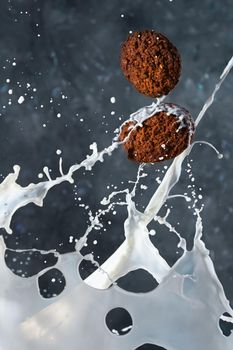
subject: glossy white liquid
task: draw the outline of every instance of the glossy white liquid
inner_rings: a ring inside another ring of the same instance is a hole
[[[104,264],[83,282],[79,276],[77,268],[82,259],[79,251],[91,231],[89,227],[82,239],[77,243],[77,251],[71,254],[59,255],[56,266],[66,277],[66,288],[59,296],[51,299],[41,299],[38,290],[38,276],[23,279],[15,275],[6,267],[4,259],[5,245],[1,237],[0,242],[0,350],[53,350],[76,349],[93,350],[100,346],[102,350],[132,350],[147,342],[162,346],[168,350],[233,350],[233,336],[225,337],[221,332],[218,324],[220,316],[225,312],[233,315],[222,286],[217,277],[209,253],[202,240],[202,224],[200,213],[196,210],[197,220],[193,251],[186,251],[186,241],[180,236],[179,245],[184,251],[183,255],[171,268],[150,241],[147,226],[154,219],[169,196],[170,191],[179,179],[182,168],[182,163],[191,150],[191,146],[174,160],[143,213],[136,209],[134,201],[134,191],[124,190],[128,211],[128,217],[124,223],[125,241]],[[81,164],[71,166],[67,174],[63,174],[61,160],[59,165],[61,176],[53,180],[49,176],[48,169],[43,169],[49,180],[23,187],[17,184],[20,167],[15,165],[14,170],[0,185],[0,226],[10,233],[11,218],[17,209],[30,203],[42,206],[44,198],[52,187],[64,181],[73,182],[72,174],[83,167],[90,171],[97,161],[103,161],[103,154],[110,154],[121,144],[115,141],[111,146],[99,152],[96,144],[91,145],[92,153]],[[160,285],[150,293],[138,294],[126,292],[114,285],[107,289],[119,277],[137,268],[143,268],[153,275]],[[105,317],[109,310],[115,307],[124,307],[130,314],[133,321],[133,327],[127,335],[121,336],[114,335],[105,327]],[[196,127],[215,98],[215,94],[233,66],[233,57],[225,69],[211,96],[207,101],[196,120]],[[151,115],[153,109],[159,106],[154,104],[135,113],[145,118]],[[109,198],[103,200],[102,204],[108,207],[114,197],[113,193]],[[99,216],[95,216],[92,223],[94,225]]]

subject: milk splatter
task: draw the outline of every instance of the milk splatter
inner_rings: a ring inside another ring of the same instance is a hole
[[[194,146],[190,145],[183,153],[176,157],[143,212],[136,209],[135,191],[140,179],[140,168],[133,190],[127,188],[122,191],[126,199],[119,205],[127,205],[128,216],[124,223],[125,240],[108,260],[83,282],[77,270],[78,266],[83,258],[79,252],[93,228],[99,225],[99,216],[117,203],[114,198],[118,192],[114,192],[107,198],[103,199],[102,204],[106,208],[89,217],[91,222],[84,235],[77,243],[75,252],[58,256],[58,261],[55,267],[62,272],[66,280],[66,287],[60,295],[51,299],[41,299],[38,293],[38,277],[48,269],[41,271],[39,275],[24,279],[13,274],[6,266],[4,260],[5,245],[1,237],[0,242],[0,278],[1,282],[0,297],[0,348],[9,350],[52,349],[64,350],[68,345],[70,349],[82,349],[93,350],[99,343],[102,349],[125,350],[134,349],[147,341],[168,349],[191,350],[223,350],[231,350],[233,346],[233,337],[231,333],[228,337],[223,335],[219,327],[220,320],[232,323],[233,313],[225,296],[223,288],[217,277],[209,253],[202,239],[203,231],[200,210],[195,209],[197,218],[193,249],[187,252],[185,241],[168,222],[169,210],[163,218],[157,214],[169,197],[171,190],[180,178],[183,161]],[[17,183],[20,167],[16,166],[0,185],[0,226],[11,233],[10,225],[13,214],[20,208],[30,203],[42,206],[43,200],[51,188],[65,181],[73,183],[72,174],[82,168],[89,172],[98,161],[103,162],[105,154],[110,155],[122,143],[115,141],[108,147],[99,152],[95,143],[90,146],[92,153],[79,164],[71,166],[66,175],[63,171],[61,157],[59,163],[60,176],[53,180],[47,167],[43,169],[48,180],[22,187]],[[169,266],[149,238],[150,233],[147,227],[152,220],[156,220],[162,225],[166,226],[179,237],[179,245],[183,250],[183,255],[173,266]],[[120,276],[139,268],[147,270],[159,283],[158,287],[149,293],[142,294],[130,293],[122,290],[114,283]],[[126,329],[130,332],[123,337],[108,330],[105,324],[107,312],[118,307],[124,308],[132,317],[132,327]],[[217,92],[233,65],[233,57],[229,62],[212,94],[205,104],[196,120],[196,127],[212,103]],[[155,105],[142,108],[140,113],[144,118],[154,112]],[[91,255],[86,258],[96,264]]]

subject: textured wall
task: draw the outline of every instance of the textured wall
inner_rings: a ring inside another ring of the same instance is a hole
[[[52,169],[51,176],[58,176],[58,162],[57,149],[61,149],[65,170],[73,163],[80,162],[89,152],[89,145],[96,140],[100,149],[111,143],[114,129],[131,113],[152,101],[136,92],[123,77],[119,67],[119,49],[129,30],[148,28],[155,29],[167,35],[180,51],[183,61],[182,77],[176,89],[167,97],[167,101],[178,103],[188,109],[195,118],[212,90],[222,70],[233,53],[233,5],[231,0],[216,1],[210,0],[146,0],[99,1],[93,0],[23,0],[0,1],[0,139],[1,145],[0,160],[2,177],[6,176],[16,163],[22,167],[20,179],[22,185],[36,180],[44,165]],[[233,71],[218,94],[215,103],[207,113],[196,134],[196,140],[205,140],[214,144],[224,155],[224,159],[218,160],[213,151],[206,146],[196,146],[191,154],[193,171],[197,187],[202,187],[204,207],[202,215],[204,224],[204,239],[210,250],[219,276],[233,305],[233,260],[232,217],[233,207],[232,196],[233,186],[232,137],[233,133],[232,120],[232,93]],[[91,173],[85,174],[81,172],[75,176],[75,186],[63,184],[48,195],[43,209],[31,205],[20,210],[14,215],[13,225],[14,233],[10,237],[3,232],[7,246],[11,248],[57,248],[61,253],[74,249],[74,243],[69,243],[69,236],[80,237],[86,228],[88,217],[84,209],[78,205],[78,197],[94,211],[98,209],[101,198],[110,191],[106,186],[113,184],[123,189],[128,180],[135,180],[137,165],[127,161],[122,150],[118,150],[111,158],[106,158],[104,165],[97,164]],[[106,215],[102,220],[107,231],[95,232],[91,237],[88,249],[92,250],[91,242],[98,237],[97,254],[101,263],[124,240],[122,227],[125,213],[122,208],[118,215]],[[189,241],[194,232],[194,219],[192,211],[188,210],[182,200],[176,199],[168,204],[173,206],[173,213],[170,220],[179,230]],[[163,255],[173,262],[177,257],[175,246],[176,239],[159,226],[155,240]],[[148,201],[156,184],[157,171],[161,166],[147,166],[148,177],[145,181],[150,188],[137,195],[142,207]],[[32,271],[36,265],[18,264],[26,257],[19,256],[11,265],[14,269]],[[173,193],[184,193],[189,183],[186,171]],[[20,96],[26,98],[22,104],[17,103]],[[110,96],[115,96],[116,104],[110,102]],[[33,255],[35,264],[41,257]],[[14,92],[9,95],[9,88]]]

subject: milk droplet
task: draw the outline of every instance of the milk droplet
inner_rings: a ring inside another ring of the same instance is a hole
[[[23,96],[20,96],[18,100],[18,103],[21,104],[23,103],[25,99],[24,98]]]
[[[113,95],[110,99],[110,102],[114,104],[116,101],[116,99]]]
[[[57,149],[56,152],[57,155],[59,155],[63,152],[59,149]]]
[[[156,234],[156,231],[152,229],[152,230],[149,231],[149,234],[153,236]]]

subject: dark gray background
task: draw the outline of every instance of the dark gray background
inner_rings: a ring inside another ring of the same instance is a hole
[[[121,43],[127,37],[129,30],[153,29],[167,35],[180,51],[183,64],[181,79],[174,91],[167,97],[167,101],[177,103],[188,109],[195,118],[212,90],[227,62],[233,54],[233,0],[214,1],[210,0],[146,0],[100,0],[23,0],[7,1],[0,1],[0,138],[1,146],[0,161],[2,178],[10,172],[15,163],[22,167],[19,182],[24,185],[37,181],[37,175],[45,165],[52,169],[52,177],[57,176],[58,160],[56,150],[61,148],[66,171],[71,164],[82,161],[89,152],[89,144],[96,140],[100,149],[111,144],[114,129],[133,112],[153,100],[136,92],[123,77],[119,67],[119,51]],[[233,188],[232,171],[232,112],[233,102],[232,97],[233,71],[227,79],[217,96],[215,103],[207,113],[196,134],[196,140],[205,140],[213,143],[224,155],[224,160],[218,160],[213,151],[206,146],[195,146],[191,156],[194,161],[192,166],[197,188],[202,187],[204,208],[202,214],[204,226],[204,240],[209,248],[218,274],[233,306],[233,256],[232,215],[233,209],[232,192]],[[94,213],[99,207],[99,201],[111,190],[106,187],[112,184],[120,189],[128,186],[127,180],[135,180],[137,165],[128,161],[120,148],[103,164],[97,164],[91,173],[85,174],[81,171],[75,175],[76,190],[71,184],[63,184],[51,191],[47,197],[43,208],[30,205],[19,210],[13,218],[12,226],[14,233],[10,236],[3,232],[7,246],[12,249],[19,248],[57,249],[63,253],[74,249],[74,244],[68,244],[69,236],[80,237],[84,232],[87,225],[88,217],[84,209],[80,208],[75,197],[82,197],[82,203],[88,204]],[[94,232],[91,236],[88,250],[92,251],[91,242],[98,237],[98,242],[95,258],[101,262],[105,260],[123,240],[123,223],[126,213],[122,208],[117,216],[107,215],[102,219],[106,231]],[[188,240],[190,248],[195,224],[194,217],[183,200],[176,199],[168,204],[174,206],[170,220],[180,231]],[[9,265],[19,274],[25,271],[29,275],[44,266],[43,258],[38,254],[31,255],[31,260],[26,260],[27,255],[8,253]],[[158,225],[155,241],[163,255],[172,263],[177,259],[175,244],[178,240]],[[147,166],[148,178],[144,181],[150,189],[137,194],[140,209],[146,204],[156,187],[156,179],[161,165]],[[173,193],[184,193],[190,183],[184,170],[180,183],[176,187]],[[26,99],[21,105],[16,102],[22,94]],[[115,96],[116,104],[110,102],[110,96]],[[8,94],[8,89],[13,89],[13,95]],[[16,256],[16,261],[12,263],[11,258]],[[8,77],[11,83],[5,83]],[[12,105],[7,103],[12,98]],[[56,117],[61,112],[61,118]]]

